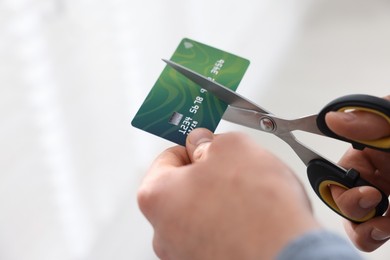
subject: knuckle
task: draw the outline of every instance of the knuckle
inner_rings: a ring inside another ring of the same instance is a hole
[[[371,252],[375,250],[383,244],[385,242],[380,242],[376,241],[374,242],[368,241],[362,238],[361,238],[354,241],[355,246],[360,250],[364,252]]]
[[[156,204],[158,195],[156,194],[157,192],[151,188],[149,187],[141,186],[137,193],[137,199],[138,205],[141,211],[144,215],[149,215]]]
[[[160,237],[156,232],[153,238],[153,240],[152,247],[153,245],[153,250],[159,259],[167,259],[169,258],[166,250],[164,250]]]
[[[253,142],[248,135],[245,134],[240,132],[232,132],[225,134],[221,135],[219,139],[215,142],[213,142],[213,144],[212,148],[215,149],[219,149],[225,151],[227,151],[226,147],[230,148],[228,150],[235,151],[245,150],[253,146]]]

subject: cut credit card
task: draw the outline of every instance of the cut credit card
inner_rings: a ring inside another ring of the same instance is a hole
[[[132,121],[133,126],[140,129],[168,140],[181,145],[185,145],[185,141],[188,134],[194,129],[200,127],[206,128],[214,132],[224,113],[227,107],[227,104],[215,97],[210,93],[167,65],[162,72]],[[179,44],[176,50],[170,59],[171,60],[219,83],[235,91],[244,75],[249,65],[249,60],[198,42],[185,37]]]

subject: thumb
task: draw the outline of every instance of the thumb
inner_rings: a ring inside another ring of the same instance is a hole
[[[346,138],[356,140],[377,140],[390,135],[390,125],[385,118],[373,113],[360,111],[355,111],[351,112],[327,112],[325,119],[327,124],[330,129],[337,134]]]
[[[186,140],[186,147],[188,155],[190,158],[192,162],[198,161],[204,158],[210,144],[214,137],[213,133],[207,129],[203,128],[196,128],[189,134]]]

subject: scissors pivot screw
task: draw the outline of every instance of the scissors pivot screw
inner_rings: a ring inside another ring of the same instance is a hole
[[[272,119],[271,119],[267,117],[262,117],[260,120],[260,126],[262,130],[268,132],[272,132],[275,128],[275,124]]]

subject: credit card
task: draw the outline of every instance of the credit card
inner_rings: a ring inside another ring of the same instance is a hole
[[[184,146],[188,134],[194,129],[200,127],[206,128],[213,132],[215,131],[227,107],[227,104],[215,97],[200,86],[197,85],[167,65],[162,72],[133,119],[131,123],[135,127],[173,142]],[[243,77],[249,65],[249,60],[190,39],[184,37],[169,60],[176,62],[235,91]]]

